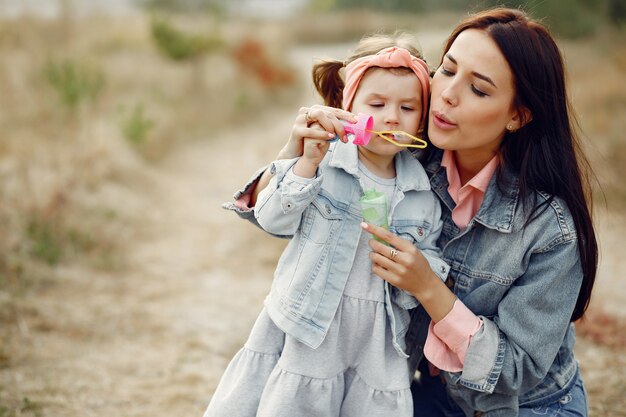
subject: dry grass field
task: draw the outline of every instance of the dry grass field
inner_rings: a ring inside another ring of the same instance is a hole
[[[314,57],[344,56],[356,34],[397,25],[417,32],[430,63],[435,65],[441,45],[454,20],[449,16],[432,17],[427,26],[411,26],[412,17],[360,15],[358,19],[337,15],[330,20],[307,20],[268,24],[226,21],[211,17],[175,18],[170,24],[189,33],[220,37],[220,45],[194,59],[175,61],[159,53],[151,35],[151,21],[147,16],[111,17],[0,20],[0,360],[0,416],[94,416],[201,415],[227,362],[245,339],[270,284],[274,264],[285,242],[268,237],[219,208],[259,165],[271,160],[287,136],[298,107],[315,101],[306,76]],[[578,355],[589,394],[591,416],[626,416],[626,287],[622,240],[626,230],[626,88],[626,46],[624,33],[605,31],[587,40],[561,42],[570,72],[569,84],[594,169],[598,175],[596,214],[601,242],[601,270],[588,319],[579,325]]]

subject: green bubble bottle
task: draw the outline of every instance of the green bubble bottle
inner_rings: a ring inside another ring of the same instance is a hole
[[[379,192],[372,188],[373,189],[366,190],[359,200],[361,205],[362,215],[365,222],[381,227],[387,230],[389,229],[387,207],[387,200],[385,194],[381,192]],[[377,240],[385,244],[387,243],[378,238],[374,237]]]

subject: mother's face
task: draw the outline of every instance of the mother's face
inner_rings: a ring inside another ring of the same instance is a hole
[[[486,163],[496,154],[507,128],[515,130],[520,127],[520,116],[513,105],[515,96],[514,79],[510,68],[499,48],[486,32],[475,29],[469,29],[460,33],[445,55],[442,64],[437,70],[433,78],[428,134],[432,143],[439,148],[457,151],[457,157],[476,164]]]

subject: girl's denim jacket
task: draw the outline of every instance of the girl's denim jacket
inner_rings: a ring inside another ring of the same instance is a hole
[[[276,325],[286,333],[312,348],[318,347],[323,341],[339,305],[346,282],[351,270],[362,230],[360,224],[362,220],[359,199],[363,192],[359,179],[356,145],[337,143],[332,145],[319,167],[317,177],[308,183],[296,182],[288,173],[298,159],[274,161],[269,168],[273,176],[268,186],[259,194],[254,213],[258,225],[271,234],[291,239],[281,256],[276,269],[271,291],[265,301],[266,310]],[[389,205],[390,230],[415,244],[424,254],[435,273],[444,281],[450,268],[442,261],[436,243],[441,231],[441,208],[435,195],[431,192],[427,175],[421,166],[408,151],[402,151],[395,157],[396,177],[396,189]],[[406,357],[405,335],[410,321],[409,310],[419,305],[415,298],[385,282],[386,309],[391,325],[394,346],[400,355]],[[226,207],[251,220],[249,211],[239,209],[228,203]]]
[[[445,169],[440,166],[441,157],[426,165],[433,190],[442,202],[442,218],[444,225],[438,244],[443,252],[443,258],[450,266],[448,282],[456,295],[469,309],[482,318],[484,324],[481,330],[472,337],[461,373],[442,372],[449,394],[468,416],[479,410],[486,416],[515,416],[519,406],[532,406],[553,403],[567,393],[576,378],[578,367],[573,351],[575,338],[573,325],[570,320],[583,278],[573,218],[562,200],[555,198],[527,224],[528,205],[519,197],[519,178],[506,170],[502,173],[505,189],[498,188],[495,174],[487,190],[482,205],[466,229],[460,230],[451,219],[451,210],[456,206],[447,191],[448,185]],[[413,321],[406,339],[412,359],[416,364],[421,358],[429,320],[422,307],[413,310]],[[536,205],[546,202],[550,195],[538,191]]]

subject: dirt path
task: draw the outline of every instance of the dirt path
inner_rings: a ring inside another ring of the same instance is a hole
[[[290,125],[284,122],[293,118],[292,114],[273,114],[260,126],[245,128],[219,137],[215,140],[192,144],[172,155],[161,167],[159,189],[155,190],[154,201],[158,206],[159,226],[132,255],[139,280],[132,292],[137,295],[150,320],[154,320],[155,331],[146,333],[148,339],[138,344],[137,354],[142,351],[140,365],[143,376],[133,375],[134,382],[140,380],[150,388],[142,392],[149,404],[129,404],[131,408],[137,407],[137,412],[129,415],[152,415],[166,409],[170,415],[197,415],[204,407],[224,367],[243,342],[269,288],[276,255],[284,242],[269,238],[220,208],[221,203],[229,199],[232,192],[246,180],[252,169],[270,160]],[[267,144],[266,150],[259,147],[258,142]]]

